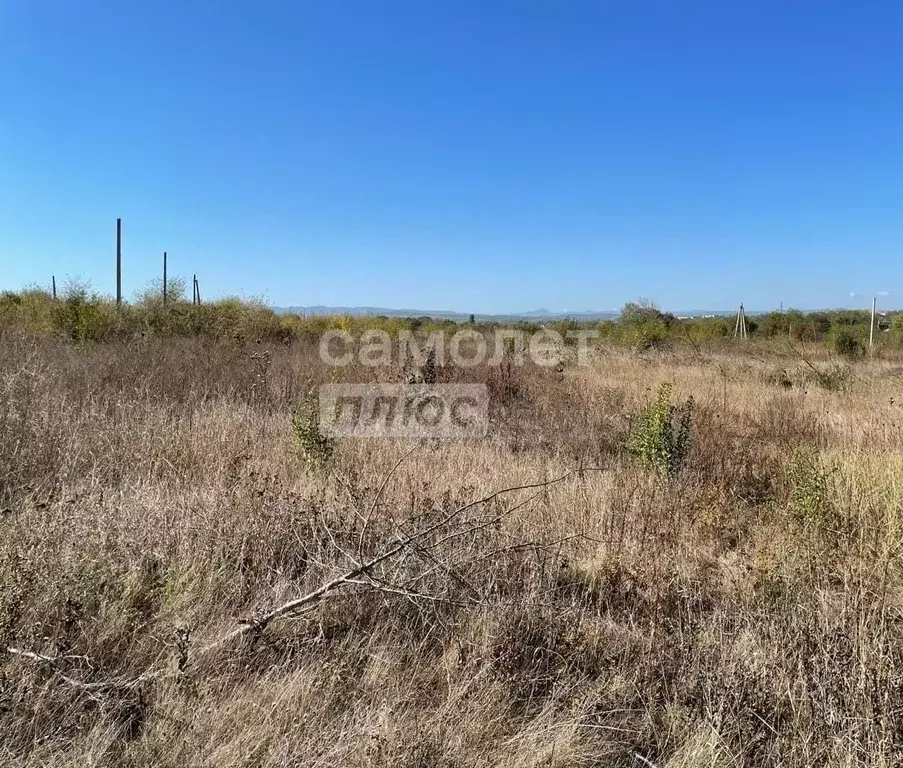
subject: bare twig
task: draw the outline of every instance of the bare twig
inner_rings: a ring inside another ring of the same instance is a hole
[[[422,437],[415,445],[400,458],[386,475],[383,480],[363,521],[358,543],[358,556],[362,556],[364,538],[371,519],[375,511],[384,490],[388,482],[395,472],[408,457],[424,443]]]
[[[502,495],[520,490],[543,488],[562,482],[576,473],[600,468],[571,470],[553,479],[537,483],[514,486],[494,492],[486,496],[456,508],[441,520],[399,540],[390,548],[303,596],[287,602],[257,618],[238,627],[200,650],[197,655],[201,656],[228,643],[232,640],[252,632],[260,632],[276,619],[295,612],[319,601],[322,597],[336,589],[351,583],[360,576],[368,574],[372,569],[403,551],[415,542],[447,525],[464,511],[488,502]]]
[[[68,657],[56,657],[14,647],[7,647],[6,652],[46,666],[59,677],[61,681],[73,687],[86,692],[94,692],[104,690],[119,689],[119,690],[132,688],[147,680],[157,676],[157,673],[146,673],[135,678],[123,680],[111,680],[88,683],[74,678],[64,673],[61,668],[61,663]]]
[[[571,470],[555,478],[541,482],[508,487],[458,507],[440,520],[404,537],[398,538],[380,553],[365,562],[354,567],[303,596],[289,601],[252,620],[247,621],[199,649],[188,661],[194,661],[246,635],[260,633],[275,620],[314,606],[327,595],[347,585],[365,586],[415,599],[443,600],[394,585],[387,585],[371,577],[371,572],[380,565],[406,550],[424,538],[448,525],[467,510],[489,502],[503,495],[521,490],[544,489],[564,481],[573,475],[603,469],[595,467]],[[66,684],[86,692],[110,689],[128,689],[150,680],[164,677],[163,668],[152,669],[132,679],[103,681],[88,683],[76,679],[62,672],[59,658],[21,649],[9,647],[7,652],[49,667]],[[371,515],[378,500],[379,493],[371,508]],[[511,508],[516,509],[527,501]]]

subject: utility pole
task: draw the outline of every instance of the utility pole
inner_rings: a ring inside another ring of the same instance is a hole
[[[733,338],[747,339],[747,334],[745,314],[743,304],[741,303],[736,320],[734,334]]]
[[[873,297],[871,313],[870,331],[869,340],[869,346],[870,354],[873,350],[873,344],[874,332],[876,309],[876,297]]]
[[[195,305],[198,303],[197,278],[196,274],[193,275],[192,288],[193,293],[192,296],[192,304]]]
[[[162,286],[163,300],[163,305],[165,309],[167,302],[167,254],[165,251],[163,254],[163,282]]]
[[[55,279],[55,275],[53,276],[52,277],[52,297],[55,302],[57,298],[56,282]]]
[[[121,291],[121,218],[117,218],[116,231],[116,299],[117,307],[121,306],[121,300],[122,296]]]
[[[197,304],[200,305],[201,303],[201,299],[199,286],[199,282],[195,276],[195,289],[197,300]]]

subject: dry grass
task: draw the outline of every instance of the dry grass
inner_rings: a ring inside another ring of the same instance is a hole
[[[0,761],[12,766],[659,766],[892,766],[903,761],[903,396],[900,359],[865,362],[825,384],[814,371],[834,370],[823,354],[709,348],[642,355],[604,349],[590,368],[440,371],[443,380],[482,380],[491,385],[493,426],[488,440],[417,446],[397,441],[341,440],[328,469],[306,466],[293,443],[289,411],[313,386],[334,376],[305,343],[269,350],[178,339],[83,347],[7,335],[0,350],[0,646],[29,650],[52,662],[5,652],[0,673]],[[693,449],[687,469],[670,480],[648,476],[630,464],[621,446],[628,419],[666,381],[697,402]],[[416,532],[427,530],[414,544],[299,612],[260,627],[264,612],[319,587]],[[595,467],[545,487],[512,491],[474,505],[500,489],[549,481],[579,467]],[[249,629],[234,642],[203,650],[240,625]],[[371,373],[349,368],[345,380],[369,381]]]

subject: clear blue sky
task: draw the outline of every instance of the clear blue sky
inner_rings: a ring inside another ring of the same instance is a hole
[[[280,304],[359,304],[482,312],[613,308],[643,295],[670,309],[797,306],[867,306],[876,292],[885,306],[900,306],[903,292],[903,3],[818,0],[681,1],[473,0],[195,0],[135,2],[104,0],[5,0],[0,11],[0,283],[7,288],[80,274],[105,293],[113,292],[115,218],[124,218],[124,290],[130,295],[159,273],[161,251],[169,251],[172,273],[199,274],[205,297],[238,293]]]

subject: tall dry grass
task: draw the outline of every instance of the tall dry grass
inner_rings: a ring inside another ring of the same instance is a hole
[[[486,440],[412,445],[398,441],[340,440],[327,467],[306,464],[293,441],[289,412],[313,387],[334,377],[307,343],[276,347],[155,339],[83,347],[8,333],[0,348],[0,644],[5,650],[0,673],[0,753],[6,766],[185,766],[809,766],[898,765],[903,755],[903,574],[900,566],[903,501],[903,362],[890,358],[863,363],[823,381],[835,363],[816,354],[716,347],[643,354],[602,348],[590,367],[440,370],[440,380],[482,380],[490,386],[492,427]],[[632,465],[622,446],[629,420],[665,382],[696,401],[693,448],[685,470],[671,478],[654,477]],[[266,611],[311,592],[418,531],[428,531],[382,563],[295,611],[261,626]],[[373,372],[350,368],[340,374],[348,381],[369,381]],[[501,489],[546,483],[579,469],[561,481],[492,496]],[[218,641],[241,626],[247,629],[232,643]]]

